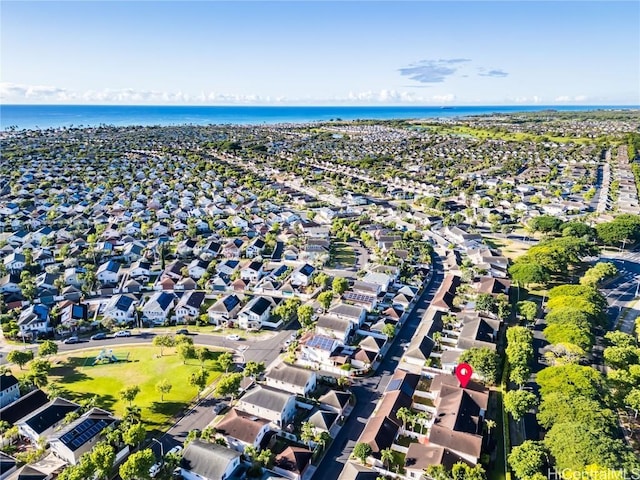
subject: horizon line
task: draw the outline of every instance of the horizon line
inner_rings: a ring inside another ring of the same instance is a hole
[[[25,106],[56,107],[175,107],[185,108],[218,107],[228,107],[251,108],[261,107],[268,108],[347,108],[396,108],[400,107],[409,108],[456,108],[525,107],[548,108],[559,107],[625,108],[629,109],[640,109],[640,104],[587,104],[571,103],[549,104],[528,104],[524,103],[506,104],[417,104],[409,105],[405,103],[401,104],[276,104],[179,104],[133,104],[111,103],[71,103],[67,104],[59,103],[0,103],[0,107],[21,107]]]

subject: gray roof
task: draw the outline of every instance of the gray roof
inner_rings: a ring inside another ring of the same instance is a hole
[[[322,429],[328,431],[335,422],[338,416],[337,413],[328,411],[318,410],[309,417],[308,421],[313,424],[317,428]]]
[[[364,309],[362,307],[349,305],[345,304],[339,304],[331,309],[329,313],[339,316],[356,320],[358,320]]]
[[[317,327],[335,331],[344,332],[351,329],[352,322],[347,319],[343,318],[336,317],[331,315],[321,315],[318,320],[316,326]]]
[[[206,442],[196,439],[191,442],[185,447],[180,465],[184,469],[194,473],[206,479],[220,479],[224,474],[229,464],[235,459],[240,456],[239,452],[230,449],[213,443]]]
[[[261,386],[257,386],[242,397],[237,407],[240,409],[243,403],[253,405],[276,412],[282,412],[286,404],[292,396],[292,394],[268,387]]]
[[[315,373],[309,370],[288,365],[284,362],[270,369],[270,370],[265,377],[285,382],[294,385],[302,387],[306,386],[310,379]]]

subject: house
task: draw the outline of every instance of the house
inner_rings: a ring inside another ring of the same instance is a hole
[[[443,465],[448,472],[457,463],[461,462],[471,466],[465,459],[449,449],[435,445],[427,445],[415,442],[410,444],[405,459],[405,465],[406,475],[411,479],[421,480],[425,478],[424,471],[431,466]]]
[[[374,284],[380,287],[381,292],[387,292],[389,286],[392,282],[392,278],[385,273],[379,272],[368,272],[362,279],[363,282]]]
[[[275,325],[269,322],[272,308],[275,306],[274,300],[268,297],[256,296],[238,313],[238,325],[243,329],[254,328],[259,329],[263,326],[271,326]],[[277,325],[273,328],[276,328],[280,325]]]
[[[295,395],[266,386],[258,385],[246,393],[237,403],[236,408],[246,413],[255,415],[268,420],[272,422],[280,428],[287,426],[294,417],[296,404]]]
[[[25,416],[16,423],[18,427],[20,435],[28,438],[33,444],[37,444],[40,439],[47,440],[59,425],[61,425],[65,417],[68,413],[77,411],[81,408],[78,404],[62,398],[56,398],[33,412]]]
[[[369,468],[358,463],[351,462],[347,462],[342,470],[338,480],[377,480],[380,475],[377,471]]]
[[[0,451],[0,480],[4,480],[12,476],[17,469],[18,461],[4,452]],[[21,480],[19,476],[17,480]]]
[[[19,293],[21,290],[19,285],[21,281],[19,273],[10,273],[0,278],[0,294],[7,293]]]
[[[417,365],[422,367],[430,357],[436,345],[433,336],[436,332],[441,332],[443,328],[442,316],[443,312],[430,307],[425,312],[415,334],[405,352],[403,359],[406,363]]]
[[[258,261],[252,261],[241,269],[240,278],[245,281],[257,283],[264,274],[263,267],[263,263]]]
[[[307,421],[312,424],[316,431],[321,431],[330,432],[332,427],[339,418],[339,414],[335,411],[323,410],[317,410],[311,415],[310,415]]]
[[[25,257],[23,254],[14,252],[5,257],[3,261],[4,266],[7,272],[11,273],[15,272],[19,272],[23,270],[26,265]]]
[[[88,305],[80,303],[76,304],[71,302],[63,302],[67,305],[61,308],[60,321],[61,324],[68,328],[75,328],[79,323],[88,319]]]
[[[304,474],[311,463],[311,459],[314,454],[307,448],[293,446],[289,446],[275,457],[273,471],[291,480],[301,480]]]
[[[431,383],[430,390],[435,396],[434,402],[436,409],[434,422],[429,432],[429,443],[446,448],[473,465],[478,463],[481,453],[484,418],[488,403],[489,391],[482,385],[471,380],[465,389],[461,387],[456,377],[452,375],[437,375]]]
[[[24,417],[27,416],[49,402],[49,400],[45,392],[38,388],[20,397],[16,400],[4,407],[0,409],[0,419],[9,423],[12,427],[18,421]]]
[[[175,294],[162,291],[153,294],[148,300],[142,308],[142,313],[144,318],[157,322],[163,323],[167,318],[171,309],[173,308],[176,298]]]
[[[121,324],[129,321],[133,319],[136,303],[137,305],[137,300],[133,295],[124,294],[120,295],[113,295],[109,300],[105,306],[103,313],[104,318],[110,318]]]
[[[292,285],[297,286],[306,286],[310,285],[315,271],[314,267],[308,264],[305,264],[292,272],[290,279]]]
[[[259,255],[261,255],[266,245],[265,241],[261,237],[257,237],[246,247],[245,253],[248,258],[253,258]]]
[[[240,464],[241,454],[237,451],[212,443],[206,442],[196,439],[189,443],[184,449],[180,463],[180,474],[186,480],[226,480],[231,477],[236,469]]]
[[[33,336],[41,333],[45,334],[51,330],[49,322],[49,308],[43,304],[37,304],[35,305],[31,305],[22,311],[19,316],[17,323],[22,336]]]
[[[229,295],[225,295],[215,302],[207,311],[210,322],[216,325],[226,325],[230,321],[234,320],[241,308],[242,303],[239,297],[234,294]]]
[[[129,271],[129,277],[136,279],[146,279],[148,280],[151,274],[151,265],[149,262],[138,260],[131,264]]]
[[[112,285],[117,283],[118,279],[118,273],[120,268],[120,264],[112,260],[110,260],[102,264],[101,264],[96,273],[97,278],[101,284],[106,285]]]
[[[77,465],[82,455],[90,451],[103,437],[106,429],[119,422],[107,411],[94,407],[74,421],[57,432],[53,436],[49,438],[50,447],[53,454],[72,465]]]
[[[316,373],[314,371],[298,367],[292,366],[282,362],[269,370],[265,375],[266,385],[270,387],[297,394],[305,397],[315,390],[317,379]]]
[[[362,307],[340,303],[329,310],[329,314],[341,318],[346,319],[358,326],[362,325],[366,317],[366,310]]]
[[[0,409],[3,408],[19,399],[20,395],[19,383],[15,376],[8,374],[0,375]]]
[[[216,432],[224,437],[229,447],[241,453],[243,453],[246,446],[250,445],[259,449],[266,433],[270,431],[270,421],[232,408],[216,426]]]
[[[447,312],[453,310],[453,300],[455,297],[457,288],[460,284],[460,277],[449,274],[448,273],[443,280],[442,284],[436,293],[430,305],[430,306],[439,310]]]
[[[198,279],[202,277],[207,270],[209,262],[204,260],[199,259],[195,258],[197,259],[192,260],[187,267],[189,276],[194,279]]]
[[[318,398],[318,402],[319,401],[322,408],[334,411],[340,415],[344,415],[346,409],[349,407],[351,396],[348,392],[337,391],[335,390],[331,390]]]
[[[485,347],[494,350],[497,348],[497,338],[501,323],[500,320],[491,319],[482,317],[478,317],[464,322],[458,338],[457,347],[463,350],[467,350],[474,347],[479,348]]]
[[[316,331],[319,335],[323,335],[328,337],[337,339],[341,344],[346,345],[350,336],[354,329],[355,324],[347,319],[331,315],[321,315],[316,322]]]
[[[205,293],[201,291],[193,291],[184,294],[177,304],[175,309],[175,313],[178,323],[184,323],[187,321],[194,321],[200,316],[200,309],[205,299]]]
[[[334,351],[339,347],[340,343],[337,339],[322,335],[316,334],[318,335],[312,335],[310,338],[301,340],[301,358],[306,361],[313,362],[320,364],[332,365],[331,356]]]
[[[232,259],[228,259],[216,265],[216,272],[220,274],[225,274],[223,275],[231,276],[235,272],[239,265],[241,261]]]
[[[244,242],[239,239],[235,239],[228,242],[222,247],[222,255],[226,258],[239,258],[241,253],[241,248]]]

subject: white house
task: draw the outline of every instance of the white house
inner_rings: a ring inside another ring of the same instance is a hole
[[[137,300],[134,296],[125,294],[123,295],[115,295],[111,297],[105,306],[103,313],[103,317],[112,319],[119,323],[125,323],[133,319],[133,317]]]
[[[47,440],[55,431],[58,426],[62,424],[66,415],[81,409],[78,404],[62,398],[56,398],[16,422],[18,428],[19,434],[29,439],[33,444],[37,444],[40,439]]]
[[[190,320],[196,320],[200,314],[200,309],[205,299],[205,293],[200,291],[190,291],[192,292],[185,293],[178,302],[175,309],[175,313],[178,323],[184,323]]]
[[[0,375],[0,409],[8,405],[16,400],[20,397],[20,393],[18,380],[13,375],[9,374]]]
[[[169,312],[174,305],[176,298],[174,294],[161,291],[153,294],[148,300],[142,308],[143,317],[149,320],[162,323],[167,319]]]
[[[233,294],[222,297],[213,304],[207,311],[211,323],[218,325],[223,325],[235,319],[242,306],[242,302],[238,296]]]
[[[308,264],[304,264],[304,265],[292,272],[290,280],[292,285],[303,286],[307,286],[310,284],[315,271],[314,267]]]
[[[226,480],[231,477],[235,470],[240,465],[241,455],[239,452],[214,443],[206,442],[196,439],[189,443],[184,449],[180,463],[180,475],[186,480]]]
[[[247,281],[257,283],[264,274],[263,267],[263,263],[258,261],[252,261],[241,269],[240,276],[241,279]]]
[[[120,269],[120,264],[112,260],[110,260],[102,264],[101,264],[96,273],[97,277],[101,284],[116,284],[118,280],[118,273]]]
[[[216,426],[216,430],[217,434],[223,436],[229,447],[239,452],[243,453],[246,446],[250,445],[259,449],[261,443],[266,433],[270,431],[270,421],[232,408]]]
[[[238,314],[238,323],[240,327],[245,329],[252,328],[260,329],[264,325],[269,323],[268,321],[270,317],[272,308],[275,306],[274,302],[271,298],[258,296],[252,299]]]
[[[294,418],[296,401],[294,395],[290,393],[268,387],[258,385],[246,393],[238,402],[236,406],[238,410],[264,418],[272,422],[279,427],[283,428],[289,424]]]
[[[304,396],[308,395],[316,389],[317,376],[314,371],[298,367],[292,366],[282,362],[269,370],[265,376],[267,386],[288,392],[290,392]]]

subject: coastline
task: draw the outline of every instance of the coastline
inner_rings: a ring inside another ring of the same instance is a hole
[[[223,106],[166,106],[80,105],[0,105],[0,131],[6,131],[13,127],[20,129],[42,129],[72,127],[91,127],[106,125],[121,127],[130,126],[228,125],[298,124],[340,120],[344,121],[359,120],[404,120],[449,119],[481,115],[529,113],[549,110],[563,112],[578,112],[596,110],[633,110],[639,106],[583,105],[560,105],[447,106],[253,106],[245,105]]]

